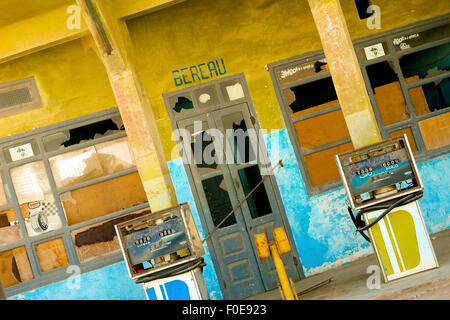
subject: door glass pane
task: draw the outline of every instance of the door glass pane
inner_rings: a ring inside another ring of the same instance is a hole
[[[194,106],[192,100],[191,94],[189,93],[184,93],[186,94],[182,94],[170,97],[169,100],[170,107],[175,115],[183,115],[191,113],[194,111]]]
[[[19,226],[18,225],[16,215],[14,209],[11,209],[0,212],[0,246],[4,246],[6,245],[15,243],[21,240],[22,238]]]
[[[256,158],[253,146],[252,146],[250,138],[255,139],[252,141],[256,141],[257,137],[256,131],[252,129],[248,131],[242,112],[236,112],[222,117],[222,120],[224,128],[225,129],[228,142],[228,146],[231,147],[231,151],[233,156],[232,158],[236,164],[246,163],[256,161]]]
[[[404,97],[398,77],[390,61],[385,61],[365,67],[367,72],[373,92],[383,125],[388,125],[400,122],[410,118]]]
[[[208,87],[203,87],[198,89],[194,91],[194,95],[197,101],[198,106],[201,108],[206,108],[211,107],[218,106],[220,103],[217,92],[215,86],[206,86]]]
[[[235,80],[231,80],[222,82],[220,85],[223,97],[225,102],[227,103],[233,101],[239,100],[245,98],[245,94],[243,85],[241,81],[242,80],[236,79]]]
[[[289,108],[292,117],[300,116],[325,109],[336,106],[339,104],[337,96],[335,91],[333,82],[331,77],[326,78],[314,81],[284,90],[283,93],[286,104]]]
[[[42,233],[52,231],[61,228],[62,225],[51,189],[43,162],[39,161],[13,168],[10,171],[13,184],[27,229],[28,235],[33,236],[38,235]]]
[[[41,243],[35,246],[36,252],[42,272],[46,272],[65,266],[69,264],[69,262],[64,242],[62,238],[58,238],[53,240]]]
[[[225,216],[231,212],[233,208],[230,200],[224,177],[222,175],[207,179],[202,181],[203,191],[204,191],[209,208],[214,225],[216,226],[221,223]],[[236,219],[234,213],[221,224],[220,228],[222,228],[236,224]]]
[[[258,187],[247,200],[247,203],[249,207],[252,218],[257,218],[272,213],[271,205],[266,191],[264,183],[261,183]],[[243,168],[238,171],[239,176],[243,190],[246,196],[251,192],[262,179],[258,165],[254,165],[249,167]]]
[[[450,70],[450,42],[442,45],[434,47],[417,52],[406,55],[400,58],[400,64],[405,80],[409,83],[417,81],[419,79],[423,79],[446,73]]]
[[[27,281],[32,280],[34,277],[29,260],[27,252],[24,246],[6,251],[0,253],[0,278],[4,287],[7,288],[21,283]]]
[[[446,108],[450,106],[450,78],[446,78],[442,80],[429,83],[409,89],[408,92],[413,106],[415,110],[416,115],[422,115],[442,109]]]
[[[218,161],[214,143],[213,138],[210,134],[208,125],[206,121],[196,121],[194,125],[187,126],[186,129],[190,132],[191,138],[190,145],[194,163],[197,169],[198,175],[203,176],[212,173],[218,170]]]
[[[450,144],[450,125],[449,127],[450,119],[450,113],[445,113],[419,122],[419,126],[426,149],[429,150],[435,149],[446,146]]]

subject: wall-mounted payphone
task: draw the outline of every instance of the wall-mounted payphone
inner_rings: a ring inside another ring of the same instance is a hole
[[[336,159],[349,202],[349,209],[350,216],[357,229],[372,245],[386,282],[422,271],[437,267],[438,265],[418,201],[423,195],[424,187],[406,135],[385,140],[362,148],[336,155]],[[359,211],[355,217],[353,210]],[[369,236],[363,232],[367,231]]]

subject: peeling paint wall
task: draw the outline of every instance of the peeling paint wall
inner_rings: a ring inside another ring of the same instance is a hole
[[[170,71],[223,57],[229,75],[244,72],[257,115],[264,129],[279,129],[264,137],[273,163],[278,162],[280,153],[286,167],[277,172],[276,178],[305,273],[309,275],[346,263],[372,252],[371,246],[358,235],[354,235],[354,228],[346,210],[346,197],[342,187],[309,199],[286,131],[270,77],[264,66],[268,63],[320,49],[320,42],[307,1],[275,0],[252,0],[240,1],[230,10],[229,0],[190,0],[165,10],[131,20],[128,24],[138,58],[136,67],[148,94],[163,144],[178,200],[190,202],[198,227],[200,223],[181,158],[170,158],[175,142],[171,141],[172,129],[161,94],[177,89]],[[35,76],[43,99],[43,107],[0,119],[0,136],[26,131],[113,107],[115,102],[103,64],[85,40],[76,40],[0,65],[0,83]],[[21,299],[146,299],[142,287],[129,280],[124,263],[120,263],[81,275],[81,291],[68,289],[68,279],[12,298]],[[382,11],[382,29],[368,30],[364,21],[359,20],[353,1],[341,1],[352,39],[368,36],[448,12],[448,1],[436,0],[431,7],[426,0],[403,1],[374,0],[373,3],[380,6]],[[426,189],[421,204],[429,232],[435,232],[449,228],[450,178],[440,174],[450,166],[449,154],[418,164]],[[214,271],[211,256],[206,254],[207,266],[204,273],[211,299],[223,299],[217,277]],[[281,143],[278,148],[273,142],[277,137]]]
[[[114,107],[115,102],[105,69],[95,52],[89,46],[89,41],[83,40],[76,40],[46,50],[5,63],[0,64],[0,84],[14,81],[30,77],[35,77],[42,102],[42,106],[31,110],[0,118],[0,137],[11,135],[89,114]]]

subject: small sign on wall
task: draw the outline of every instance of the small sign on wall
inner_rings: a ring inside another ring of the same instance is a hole
[[[384,49],[382,43],[378,43],[364,48],[364,50],[366,57],[367,60],[371,60],[385,55]]]
[[[16,161],[24,159],[30,157],[34,156],[33,150],[31,145],[32,144],[28,143],[23,145],[11,148],[9,150],[11,157],[12,161]]]

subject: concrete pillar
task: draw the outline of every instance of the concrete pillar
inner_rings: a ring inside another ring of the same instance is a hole
[[[323,48],[327,61],[336,91],[354,147],[357,148],[382,140],[362,75],[351,39],[349,34],[344,16],[340,5],[339,0],[308,0],[314,20],[320,36]]]
[[[127,133],[131,151],[142,181],[152,211],[157,211],[168,207],[177,204],[177,200],[164,154],[162,145],[156,123],[149,100],[129,60],[128,47],[126,46],[128,34],[124,22],[112,17],[110,12],[104,8],[104,3],[96,0],[77,0],[77,4],[81,7],[83,16],[94,39],[107,72],[116,101],[119,110]]]
[[[8,299],[6,298],[6,294],[3,287],[1,280],[0,281],[0,300],[4,300]]]

